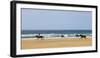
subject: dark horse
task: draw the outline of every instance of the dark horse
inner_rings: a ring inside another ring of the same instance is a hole
[[[86,38],[86,35],[85,35],[79,34],[81,35],[76,35],[76,37]]]
[[[61,35],[62,39],[64,36],[65,35]]]
[[[86,35],[80,35],[81,38],[86,38]]]
[[[38,35],[35,36],[35,37],[42,40],[42,39],[45,37],[40,35],[40,34]]]

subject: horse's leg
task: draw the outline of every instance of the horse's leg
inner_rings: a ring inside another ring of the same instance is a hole
[[[38,40],[40,39],[38,38],[37,38]]]
[[[85,37],[81,36],[81,40],[82,39]]]
[[[85,39],[88,39],[86,37],[85,35]]]
[[[43,37],[41,37],[41,40],[43,40]]]
[[[41,40],[43,40],[42,37]]]

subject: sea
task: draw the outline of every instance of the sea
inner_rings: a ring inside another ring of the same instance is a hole
[[[88,36],[92,37],[90,36],[92,36],[92,30],[22,30],[21,33],[21,37],[24,38],[34,38],[35,36],[40,34],[41,36],[48,37],[61,37],[61,35],[64,35],[64,37],[74,37],[78,34],[82,34]]]

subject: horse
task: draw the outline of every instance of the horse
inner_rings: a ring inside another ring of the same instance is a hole
[[[45,36],[36,35],[35,37],[42,40],[44,37]]]
[[[61,35],[62,39],[64,36],[65,35]]]
[[[79,37],[81,36],[77,34],[77,35],[74,36]]]
[[[86,38],[86,35],[80,35],[81,38]]]
[[[78,35],[77,33],[76,37],[86,38],[86,35],[81,35],[83,34]]]

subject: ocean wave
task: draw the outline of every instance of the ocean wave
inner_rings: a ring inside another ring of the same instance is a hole
[[[61,37],[63,35],[65,37],[76,37],[76,34],[55,34],[51,33],[53,34],[41,34],[39,35],[46,37],[44,38],[49,37]],[[28,38],[32,37],[33,38],[37,35],[39,34],[22,34],[21,37],[24,38]],[[88,36],[92,36],[92,34],[82,34]]]

